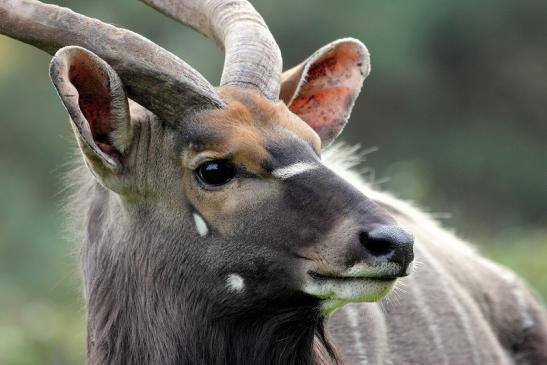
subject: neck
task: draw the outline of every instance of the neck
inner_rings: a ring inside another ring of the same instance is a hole
[[[167,303],[158,297],[147,300],[137,300],[132,298],[143,298],[142,293],[138,296],[113,293],[95,298],[90,297],[88,303],[88,359],[90,365],[121,364],[203,364],[234,365],[261,364],[338,365],[342,364],[333,346],[328,340],[323,324],[315,312],[305,309],[258,316],[249,315],[239,319],[211,319],[211,314],[198,305],[189,306],[187,302]]]
[[[201,339],[200,344],[217,349],[214,353],[199,350],[189,359],[188,363],[215,364],[277,364],[332,365],[339,364],[335,351],[326,338],[322,321],[318,319],[316,315],[308,310],[295,310],[291,311],[248,318],[244,320],[237,320],[222,322],[205,329],[210,332]]]
[[[206,292],[207,283],[197,284],[186,278],[184,272],[175,272],[184,265],[177,264],[170,268],[160,265],[151,265],[154,255],[161,247],[149,241],[130,245],[139,250],[138,254],[124,247],[124,255],[102,254],[108,250],[84,249],[83,261],[86,298],[88,337],[88,365],[141,364],[162,364],[166,365],[193,364],[237,365],[258,364],[341,365],[340,361],[325,332],[324,325],[316,306],[294,299],[291,309],[288,303],[264,303],[258,311],[251,307],[236,313],[226,311],[222,304],[212,305],[210,301],[216,293]],[[119,248],[126,243],[118,242],[109,246]],[[146,252],[139,251],[146,247]]]

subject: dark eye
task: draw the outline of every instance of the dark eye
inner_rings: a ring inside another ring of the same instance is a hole
[[[227,160],[218,159],[205,162],[198,166],[195,172],[198,179],[202,184],[212,186],[219,186],[227,183],[233,179],[235,175],[235,169],[233,165]]]

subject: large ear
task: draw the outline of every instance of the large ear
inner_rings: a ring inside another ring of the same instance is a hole
[[[103,176],[109,173],[114,173],[121,168],[121,156],[129,146],[132,137],[128,101],[120,79],[116,72],[103,60],[91,52],[81,47],[69,46],[59,50],[52,59],[50,66],[50,77],[60,97],[72,120],[72,125],[80,147],[95,174]]]
[[[360,91],[364,80],[370,72],[370,58],[368,50],[360,41],[350,38],[345,38],[333,42],[321,48],[305,61],[299,65],[283,73],[281,86],[280,97],[288,106],[290,110],[301,118],[317,132],[321,139],[323,146],[330,144],[340,133],[346,124],[355,101]]]

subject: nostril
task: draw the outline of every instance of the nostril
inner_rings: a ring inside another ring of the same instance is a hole
[[[394,250],[394,245],[386,239],[372,236],[367,232],[360,232],[360,241],[363,246],[371,255],[376,257],[387,256],[392,254]]]
[[[413,251],[413,246],[414,240],[413,236],[401,227],[394,225],[385,225],[383,226],[378,226],[370,231],[360,233],[360,242],[367,251],[369,255],[375,258],[386,259],[401,265],[405,268],[412,261],[414,256]]]

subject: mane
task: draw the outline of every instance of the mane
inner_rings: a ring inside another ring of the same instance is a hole
[[[364,174],[357,170],[366,161],[365,156],[366,153],[362,152],[359,145],[351,146],[344,143],[337,143],[327,149],[323,155],[323,163],[328,167],[354,186],[366,196],[374,201],[385,209],[401,224],[411,226],[415,229],[419,227],[420,231],[428,232],[428,235],[438,238],[432,244],[436,242],[441,242],[448,250],[452,249],[462,251],[467,254],[476,255],[476,248],[467,242],[462,241],[454,235],[452,231],[441,225],[431,214],[425,213],[423,208],[417,207],[414,203],[400,199],[389,193],[376,188],[374,181],[368,181],[364,178]]]

